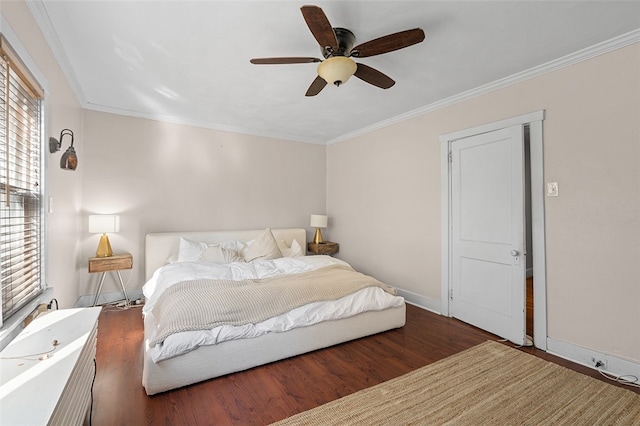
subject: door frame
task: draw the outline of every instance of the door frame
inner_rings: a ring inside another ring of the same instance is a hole
[[[545,111],[539,110],[527,114],[450,133],[440,136],[441,152],[441,306],[441,315],[450,316],[449,297],[451,286],[452,249],[451,238],[451,171],[449,157],[452,141],[517,125],[528,125],[530,141],[531,190],[533,270],[534,280],[534,334],[533,338],[535,347],[543,350],[547,350],[546,281],[545,235],[544,216],[544,175],[543,152],[543,123]]]

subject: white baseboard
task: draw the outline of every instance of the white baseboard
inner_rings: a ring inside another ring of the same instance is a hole
[[[124,300],[123,292],[113,292],[111,293],[101,293],[97,301],[97,305],[101,305],[110,304]],[[74,306],[74,308],[89,307],[93,306],[93,302],[95,298],[95,294],[91,295],[84,295],[79,297]],[[132,290],[127,290],[127,295],[129,300],[133,301],[142,298],[142,289],[134,289]]]
[[[441,310],[440,301],[423,296],[409,291],[400,289],[398,287],[398,295],[404,297],[406,302],[411,304],[433,312],[441,315]]]
[[[585,366],[595,369],[595,363],[602,360],[606,366],[599,368],[604,371],[619,376],[634,376],[638,378],[638,383],[640,383],[640,364],[636,362],[614,356],[551,338],[547,338],[547,352]]]

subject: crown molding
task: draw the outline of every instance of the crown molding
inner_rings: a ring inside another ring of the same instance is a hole
[[[328,141],[327,145],[338,143],[402,122],[415,117],[493,92],[561,69],[636,43],[640,41],[640,28],[625,34],[546,63],[461,93],[377,123],[373,125],[343,135]]]
[[[86,96],[82,90],[76,75],[64,50],[47,12],[43,0],[24,0],[28,7],[38,26],[43,33],[45,39],[72,90],[81,106],[87,106]]]

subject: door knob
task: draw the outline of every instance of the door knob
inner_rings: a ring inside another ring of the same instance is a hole
[[[519,251],[515,250],[511,250],[511,253],[510,251],[511,256],[515,257],[519,256],[520,252],[519,254]]]

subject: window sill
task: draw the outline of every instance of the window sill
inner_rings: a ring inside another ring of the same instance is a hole
[[[5,321],[0,329],[0,350],[4,349],[23,329],[23,322],[31,312],[35,310],[40,303],[49,303],[53,297],[53,288],[50,287],[43,290],[43,292],[33,300],[19,310],[13,315]]]

